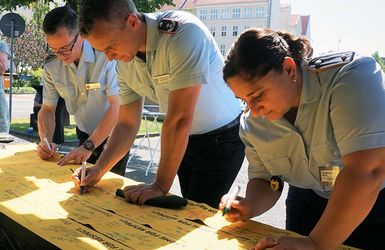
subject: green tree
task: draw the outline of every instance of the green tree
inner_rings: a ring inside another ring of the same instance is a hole
[[[138,10],[138,11],[146,13],[153,12],[160,9],[161,7],[166,5],[171,6],[175,6],[172,0],[133,0]]]
[[[35,2],[30,4],[30,9],[31,7],[33,13],[32,20],[27,21],[25,31],[20,37],[14,39],[13,50],[13,59],[16,71],[20,74],[24,74],[31,75],[31,72],[36,71],[43,66],[44,60],[47,55],[46,50],[45,39],[44,34],[41,28],[45,14],[49,11],[49,3],[44,0],[39,0]],[[22,86],[29,82],[26,81],[22,83],[19,79],[18,86]],[[30,84],[35,84],[40,81],[33,78],[35,81],[28,83]],[[7,43],[10,44],[10,39],[6,38]]]
[[[378,51],[374,52],[372,55],[373,57],[381,67],[384,72],[385,72],[385,60],[384,58],[380,56]]]
[[[25,32],[19,37],[14,39],[14,44],[13,48],[14,52],[14,61],[17,71],[30,68],[35,69],[42,67],[44,62],[44,59],[47,55],[46,51],[45,38],[40,26],[34,22],[29,22],[26,26]],[[10,44],[9,38],[7,38],[7,43]]]
[[[134,0],[135,3],[139,11],[144,12],[152,12],[159,9],[163,6],[165,5],[169,5],[174,6],[173,1],[171,0]],[[31,6],[31,4],[41,1],[45,2],[44,1],[44,0],[0,0],[0,10],[5,11],[12,11],[16,9],[18,7],[27,6]],[[66,4],[75,10],[78,10],[80,1],[76,0],[65,0]],[[55,2],[55,0],[45,0],[46,3],[47,2]]]

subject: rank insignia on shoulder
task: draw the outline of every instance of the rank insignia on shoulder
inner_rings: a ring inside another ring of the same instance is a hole
[[[54,54],[48,54],[45,58],[44,63],[46,64],[56,58],[56,55]]]
[[[270,180],[270,186],[273,191],[277,191],[282,192],[284,184],[282,180],[279,176],[272,176]]]
[[[179,25],[178,26],[178,22],[172,19],[168,18],[163,18],[158,24],[158,28],[160,32],[162,32],[172,34],[176,33],[177,30]]]
[[[336,53],[322,56],[314,58],[308,62],[308,70],[317,72],[321,72],[332,68],[344,65],[351,62],[354,58],[355,52],[342,52],[340,53]]]

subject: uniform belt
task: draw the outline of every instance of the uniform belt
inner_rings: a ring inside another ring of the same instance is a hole
[[[216,129],[203,134],[199,134],[191,135],[190,138],[195,138],[203,136],[209,136],[213,135],[220,134],[225,131],[239,125],[240,121],[240,116],[242,115],[239,115],[232,121]]]

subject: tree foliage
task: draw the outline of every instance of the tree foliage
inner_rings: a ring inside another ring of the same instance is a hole
[[[41,28],[45,14],[49,11],[49,2],[42,0],[40,0],[30,4],[30,8],[32,9],[33,13],[32,20],[26,22],[26,26],[25,31],[20,37],[14,39],[13,48],[13,60],[18,73],[19,72],[24,69],[37,69],[43,66],[44,60],[47,54],[46,52],[45,37],[43,32]],[[10,46],[10,39],[7,37],[6,41]]]
[[[373,57],[381,67],[384,72],[385,72],[385,59],[384,57],[380,57],[379,52],[377,51],[372,54]]]
[[[47,54],[46,51],[45,38],[43,33],[40,27],[37,23],[33,22],[29,22],[26,26],[25,32],[19,37],[14,39],[13,49],[14,57],[14,62],[17,69],[21,69],[28,68],[36,69],[42,67],[45,58]],[[11,40],[7,37],[6,41],[9,45]]]
[[[163,6],[165,5],[174,6],[173,1],[171,0],[133,0],[138,10],[138,11],[146,13],[152,12],[158,10]]]
[[[171,0],[133,0],[137,7],[139,11],[144,12],[152,12],[159,9],[164,5],[169,5],[174,6],[173,1]],[[49,3],[50,2],[55,2],[55,0],[0,0],[0,10],[5,11],[14,11],[17,7],[30,6],[35,3],[41,1]],[[72,8],[77,11],[79,8],[79,2],[81,1],[75,0],[65,0],[66,4]]]
[[[11,11],[16,9],[16,7],[27,6],[32,9],[33,15],[32,20],[26,23],[26,28],[23,35],[14,39],[14,44],[13,48],[14,52],[14,62],[17,70],[29,68],[36,69],[43,66],[44,60],[47,55],[46,50],[45,37],[41,27],[45,16],[49,9],[49,3],[56,3],[55,0],[0,0],[0,9]],[[135,3],[139,11],[144,12],[151,12],[162,7],[164,5],[173,5],[172,0],[134,0]],[[78,9],[79,0],[66,0],[65,2],[74,9]],[[10,43],[9,37],[5,40],[9,45]]]

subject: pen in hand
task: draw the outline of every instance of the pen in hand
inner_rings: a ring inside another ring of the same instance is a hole
[[[81,176],[80,183],[80,194],[82,195],[84,191],[85,186],[83,184],[82,186],[83,179],[84,179],[86,175],[86,171],[87,163],[86,161],[83,161],[82,166]]]
[[[50,151],[52,151],[52,149],[48,140],[47,137],[44,137],[43,140]]]
[[[236,186],[235,186],[231,193],[230,193],[224,209],[223,210],[222,216],[223,216],[231,210],[231,204],[233,200],[235,200],[238,195],[240,190],[240,186],[238,185]]]

